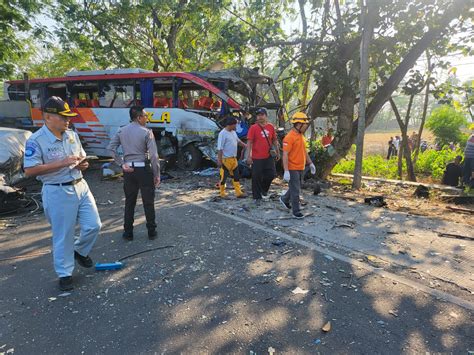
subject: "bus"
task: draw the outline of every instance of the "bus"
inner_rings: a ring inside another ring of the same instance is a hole
[[[260,107],[266,108],[272,121],[276,124],[282,123],[282,106],[272,79],[253,70],[244,68],[238,69],[203,72],[157,72],[134,68],[124,69],[70,72],[63,77],[6,81],[4,88],[4,96],[11,101],[28,101],[31,108],[31,124],[34,130],[43,125],[41,106],[49,96],[59,96],[68,103],[73,111],[79,114],[70,121],[79,135],[87,154],[108,157],[112,154],[106,149],[110,140],[120,127],[129,123],[129,108],[133,105],[143,105],[149,115],[148,127],[154,132],[160,157],[169,162],[176,162],[180,168],[187,170],[195,170],[199,168],[204,157],[213,161],[217,160],[216,141],[217,133],[221,129],[220,122],[227,114],[240,115],[253,112]]]

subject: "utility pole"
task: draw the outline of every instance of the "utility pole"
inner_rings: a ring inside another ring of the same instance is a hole
[[[363,31],[360,52],[360,75],[359,86],[360,92],[359,99],[358,122],[358,126],[356,146],[356,156],[352,189],[359,189],[361,186],[363,152],[366,116],[366,98],[368,82],[369,64],[369,47],[373,29],[373,23],[369,15],[369,9],[368,0],[362,0],[361,15],[361,20]]]

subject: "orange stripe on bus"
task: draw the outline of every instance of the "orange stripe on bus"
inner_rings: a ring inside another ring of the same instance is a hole
[[[79,108],[75,109],[80,115],[84,121],[89,122],[99,122],[99,120],[92,110],[93,109],[87,108]]]
[[[31,108],[31,115],[32,120],[43,120],[42,113],[40,109],[38,108]]]

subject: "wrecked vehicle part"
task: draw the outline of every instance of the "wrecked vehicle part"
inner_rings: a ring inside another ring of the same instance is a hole
[[[149,118],[147,127],[153,130],[160,156],[168,163],[178,162],[187,169],[199,168],[203,157],[216,161],[215,149],[206,148],[210,139],[214,139],[221,128],[220,121],[229,114],[251,112],[257,104],[267,109],[271,122],[282,117],[280,101],[271,78],[258,74],[258,71],[245,68],[211,72],[192,73],[186,72],[152,72],[134,68],[116,70],[71,72],[65,77],[7,81],[4,88],[5,95],[10,102],[28,101],[33,127],[37,129],[43,125],[41,106],[50,95],[59,96],[68,102],[72,110],[79,114],[70,121],[80,137],[82,144],[88,155],[110,157],[111,153],[107,148],[111,138],[115,135],[119,128],[130,123],[129,110],[132,105],[140,105],[145,107]],[[240,103],[232,97],[234,92],[244,101]]]
[[[284,120],[281,119],[282,113],[282,105],[279,95],[272,78],[259,74],[257,69],[241,68],[234,69],[211,71],[193,72],[193,74],[208,81],[227,93],[242,105],[242,110],[254,113],[259,107],[263,107],[267,109],[270,121],[280,126],[284,125]]]
[[[25,177],[22,170],[25,143],[32,133],[26,130],[10,128],[0,128],[0,174],[4,174],[5,185],[13,185],[21,180]]]
[[[26,197],[24,192],[18,190],[9,186],[5,185],[0,180],[0,215],[4,215],[14,213],[21,209],[28,207],[31,203],[31,200]]]

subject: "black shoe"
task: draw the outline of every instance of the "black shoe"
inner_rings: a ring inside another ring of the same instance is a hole
[[[93,262],[91,258],[88,256],[83,256],[78,253],[79,252],[74,251],[74,256],[76,260],[82,267],[89,268],[93,266]]]
[[[289,210],[291,209],[291,205],[290,204],[283,201],[282,197],[280,197],[279,200],[282,205],[283,206],[287,209]]]
[[[73,289],[72,276],[67,276],[63,277],[60,277],[59,280],[59,287],[61,291],[68,291]]]
[[[128,232],[124,232],[122,236],[123,238],[124,239],[128,241],[132,241],[134,237],[133,234],[134,233]]]
[[[295,212],[297,213],[293,213],[293,217],[297,219],[303,219],[304,217],[304,215],[300,212]]]
[[[157,235],[157,234],[156,230],[149,230],[148,232],[148,236],[149,240],[153,240],[156,239]]]

